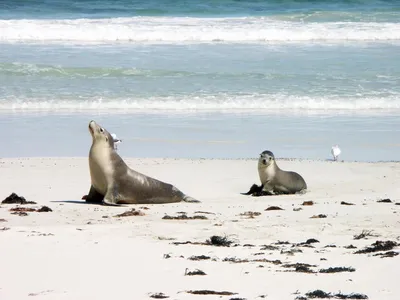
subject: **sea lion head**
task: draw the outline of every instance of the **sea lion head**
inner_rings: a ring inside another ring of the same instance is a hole
[[[274,155],[271,151],[267,150],[265,150],[260,154],[259,161],[258,160],[259,167],[263,167],[264,168],[269,166],[275,164],[275,159]]]
[[[93,143],[98,142],[102,142],[106,144],[113,149],[114,149],[114,140],[110,133],[104,128],[99,125],[95,121],[91,120],[88,127],[90,133],[92,137]]]

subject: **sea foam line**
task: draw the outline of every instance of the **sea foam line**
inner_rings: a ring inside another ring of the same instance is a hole
[[[32,20],[28,19],[16,20],[0,20],[0,42],[76,43],[84,44],[125,43],[200,43],[204,42],[251,43],[273,42],[280,43],[284,42],[329,41],[333,42],[348,41],[389,41],[400,40],[400,23],[376,22],[317,22],[279,21],[264,17],[222,18],[147,17],[134,17],[130,18],[56,20]]]
[[[342,98],[333,96],[314,97],[277,94],[271,95],[222,95],[213,95],[178,97],[177,96],[163,97],[133,98],[109,99],[96,98],[68,99],[61,100],[57,99],[36,99],[10,98],[0,99],[0,110],[7,111],[25,111],[44,110],[59,111],[63,110],[74,111],[106,111],[113,110],[146,112],[159,111],[179,112],[192,111],[223,111],[227,112],[252,111],[263,113],[275,110],[278,111],[287,111],[294,110],[305,111],[309,110],[320,111],[333,111],[337,110],[352,111],[356,112],[360,111],[383,110],[400,110],[400,95],[394,94],[389,96],[349,97]]]

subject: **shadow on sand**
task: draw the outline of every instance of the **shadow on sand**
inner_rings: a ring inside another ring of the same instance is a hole
[[[98,205],[102,205],[102,203],[100,202],[87,202],[83,200],[61,200],[57,201],[51,201],[49,202],[56,203],[64,203],[81,204]]]

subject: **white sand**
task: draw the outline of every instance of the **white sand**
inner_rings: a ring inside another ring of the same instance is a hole
[[[384,258],[370,254],[352,254],[378,240],[400,242],[400,206],[393,203],[377,203],[377,199],[388,198],[400,203],[400,163],[345,163],[302,161],[279,161],[280,168],[300,172],[308,183],[309,192],[304,195],[261,197],[242,196],[239,192],[246,192],[253,183],[259,184],[255,160],[185,160],[163,159],[126,159],[127,163],[136,170],[173,184],[186,193],[201,200],[201,204],[184,203],[161,205],[146,205],[145,216],[138,216],[117,218],[112,216],[132,208],[140,209],[143,205],[132,205],[125,207],[109,207],[85,204],[80,198],[88,192],[90,182],[87,158],[21,158],[17,159],[0,159],[0,201],[14,192],[38,204],[27,207],[49,206],[54,212],[31,212],[26,216],[11,215],[9,209],[18,205],[2,204],[0,210],[0,232],[0,299],[89,299],[151,299],[148,294],[161,292],[173,299],[229,299],[234,297],[252,299],[265,294],[265,299],[283,300],[291,299],[317,289],[334,293],[361,293],[378,300],[400,299],[400,256]],[[331,274],[288,272],[294,268],[284,268],[282,264],[299,262],[315,264],[312,270],[331,267],[353,267],[357,271]],[[241,245],[236,247],[222,247],[199,245],[172,245],[174,241],[203,242],[213,235],[226,235]],[[313,248],[278,245],[279,250],[260,250],[261,245],[272,244],[278,241],[303,242],[310,238],[318,239]],[[192,216],[196,210],[216,213],[204,214],[209,220],[162,220],[165,214],[174,215],[181,210]],[[236,292],[236,296],[197,296],[188,294],[184,291],[201,289]],[[232,263],[222,261],[226,258],[281,260],[280,266],[265,262]],[[378,236],[354,241],[353,236],[363,230],[370,230]],[[207,276],[185,276],[185,268],[203,270]],[[188,260],[191,255],[207,255],[216,260],[195,261]],[[262,214],[252,219],[238,215],[247,211],[256,211]],[[264,211],[271,205],[282,207],[282,211]],[[302,206],[303,201],[315,201],[314,206]],[[325,213],[327,218],[315,219],[309,217]],[[280,253],[292,249],[303,251],[292,254]],[[341,201],[353,202],[353,206],[340,205]],[[343,248],[352,243],[357,249]],[[333,243],[337,248],[323,248]]]

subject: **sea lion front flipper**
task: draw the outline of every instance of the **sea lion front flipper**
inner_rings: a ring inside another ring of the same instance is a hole
[[[100,203],[103,201],[104,197],[105,196],[95,190],[93,186],[91,185],[88,195],[83,196],[82,199],[82,200],[86,200],[86,202],[93,203]]]
[[[255,193],[260,193],[262,191],[263,185],[259,186],[255,184],[253,184],[250,188],[250,190],[246,193],[240,193],[243,195],[251,195]]]
[[[118,192],[116,187],[114,186],[112,187],[108,187],[107,192],[102,202],[104,204],[102,205],[115,206],[123,206],[119,204],[118,205],[117,200]]]
[[[261,190],[256,192],[251,195],[254,197],[267,196],[271,196],[276,195],[275,192],[274,187],[269,183],[267,182],[262,185],[261,186]]]
[[[258,190],[253,193],[252,192],[252,196],[256,197],[263,196],[270,196],[275,195],[274,191],[268,183],[264,183],[266,184],[261,185],[259,190]]]
[[[123,206],[123,205],[115,203],[112,202],[104,198],[102,204],[108,206]]]

